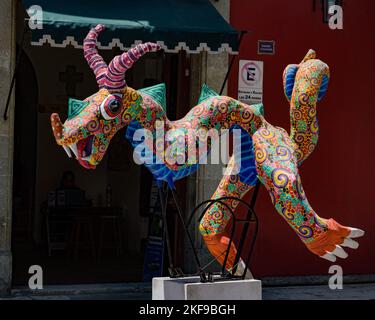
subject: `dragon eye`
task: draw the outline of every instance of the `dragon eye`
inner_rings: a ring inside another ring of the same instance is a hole
[[[119,113],[121,109],[122,103],[122,97],[123,96],[115,94],[117,95],[110,95],[104,99],[100,106],[100,110],[102,115],[106,120],[110,120],[115,118]]]

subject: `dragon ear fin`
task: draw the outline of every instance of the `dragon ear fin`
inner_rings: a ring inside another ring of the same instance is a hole
[[[207,99],[215,96],[219,96],[219,94],[208,86],[209,85],[203,84],[200,95],[198,102],[198,104],[202,103],[203,101]]]
[[[295,77],[298,70],[298,65],[294,64],[289,64],[285,69],[283,75],[283,80],[284,92],[287,99],[289,102],[291,99],[295,81]]]
[[[89,103],[88,101],[83,101],[71,98],[69,98],[68,103],[68,119],[71,119],[78,115]]]
[[[138,90],[139,92],[144,93],[148,95],[152,98],[161,106],[165,113],[166,113],[166,88],[165,83],[161,83],[150,87],[144,88]]]
[[[323,75],[322,81],[319,89],[318,96],[317,100],[320,101],[322,101],[321,100],[325,94],[327,90],[328,86],[329,78],[329,76],[325,74],[326,75]]]

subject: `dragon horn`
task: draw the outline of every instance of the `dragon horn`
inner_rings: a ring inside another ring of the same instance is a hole
[[[129,51],[117,56],[113,58],[109,65],[107,69],[106,80],[106,88],[109,90],[116,91],[124,89],[126,87],[125,76],[125,72],[132,67],[133,64],[143,55],[148,52],[153,52],[157,51],[161,49],[160,45],[148,42],[143,44],[139,44],[129,50]]]
[[[83,44],[84,56],[88,63],[90,67],[93,71],[96,77],[96,80],[100,88],[105,86],[105,80],[107,69],[107,65],[104,61],[102,57],[99,55],[96,47],[97,43],[97,38],[100,33],[105,29],[104,25],[99,24],[94,28],[91,29],[84,40]]]

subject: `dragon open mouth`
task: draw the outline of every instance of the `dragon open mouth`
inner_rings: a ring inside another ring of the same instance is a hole
[[[65,150],[69,157],[71,157],[71,151],[73,152],[76,157],[76,158],[80,164],[84,167],[88,169],[94,169],[95,165],[91,164],[91,160],[93,148],[94,135],[87,136],[88,137],[78,141],[78,142],[68,145],[63,145],[64,150]]]

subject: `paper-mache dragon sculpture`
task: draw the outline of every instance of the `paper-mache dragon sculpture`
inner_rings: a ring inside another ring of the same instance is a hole
[[[358,243],[353,239],[364,235],[364,230],[343,226],[332,219],[320,218],[310,205],[302,186],[298,168],[310,155],[317,144],[319,131],[316,106],[326,92],[329,78],[329,67],[317,58],[314,51],[310,49],[300,64],[287,65],[283,75],[284,92],[290,104],[291,131],[289,135],[283,128],[273,126],[264,119],[262,105],[248,105],[227,96],[221,96],[204,85],[198,105],[191,109],[184,118],[176,121],[169,121],[164,111],[165,103],[165,88],[163,84],[139,90],[128,87],[125,81],[125,73],[145,53],[160,50],[160,46],[153,43],[139,44],[127,52],[117,56],[107,65],[96,49],[97,36],[105,29],[101,24],[90,30],[84,41],[84,56],[95,75],[100,90],[82,101],[70,99],[68,118],[63,125],[57,113],[51,114],[51,123],[56,142],[63,147],[70,157],[72,152],[83,167],[94,170],[105,154],[111,139],[120,128],[127,127],[126,137],[136,149],[140,142],[133,137],[137,129],[148,129],[154,136],[157,124],[162,122],[166,136],[162,142],[149,146],[154,160],[161,143],[164,150],[177,139],[189,140],[192,131],[198,135],[213,129],[241,129],[241,146],[240,163],[232,156],[226,171],[212,199],[216,199],[226,196],[241,198],[254,187],[258,179],[266,188],[277,211],[293,229],[309,250],[318,256],[333,262],[337,257],[346,258],[347,254],[342,247],[358,248]],[[202,218],[199,228],[208,250],[222,265],[229,241],[229,235],[225,228],[231,217],[225,204],[234,210],[240,202],[229,198],[224,204],[218,203],[213,204]],[[171,164],[167,162],[155,161],[145,164],[159,182],[166,181],[172,189],[175,181],[191,174],[199,167],[197,161]],[[226,266],[227,270],[232,269],[237,250],[232,241]],[[178,154],[187,153],[187,147]]]

